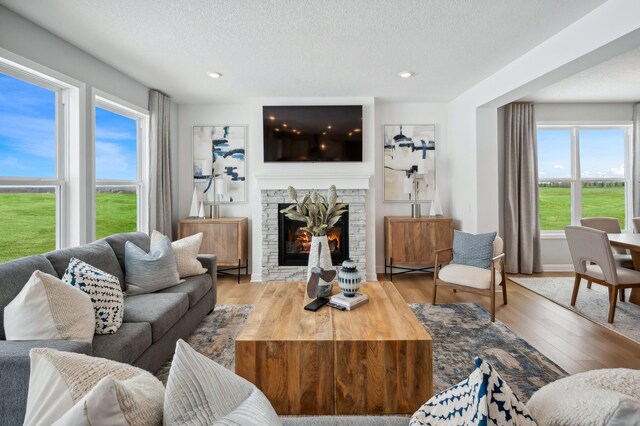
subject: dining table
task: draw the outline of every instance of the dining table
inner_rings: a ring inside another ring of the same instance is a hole
[[[635,270],[640,271],[640,234],[636,233],[609,233],[608,236],[611,247],[617,247],[626,249],[630,252]],[[640,305],[640,288],[633,288],[628,301]]]

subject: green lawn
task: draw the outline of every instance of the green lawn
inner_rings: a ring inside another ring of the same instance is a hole
[[[625,196],[624,187],[602,188],[596,188],[591,187],[582,189],[582,197],[583,201],[582,212],[582,217],[616,217],[620,222],[621,228],[624,229],[625,217]],[[563,230],[564,226],[571,225],[571,192],[570,188],[561,188],[539,187],[540,216],[541,230]]]
[[[12,194],[0,193],[0,221],[2,228],[0,235],[0,262],[25,256],[47,252],[56,248],[55,219],[55,194]],[[122,193],[96,193],[97,238],[121,232],[135,231],[137,226],[136,213],[136,194]]]

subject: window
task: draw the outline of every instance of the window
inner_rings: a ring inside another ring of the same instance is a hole
[[[100,97],[96,99],[95,118],[95,153],[96,187],[95,205],[96,213],[96,239],[122,232],[132,232],[144,228],[143,189],[143,171],[141,155],[142,151],[141,146],[145,138],[146,117],[141,113]]]
[[[542,231],[562,231],[565,226],[579,223],[581,217],[605,216],[618,218],[622,230],[627,227],[628,217],[627,194],[630,190],[629,169],[626,165],[628,156],[629,126],[538,126],[538,166],[540,221]]]
[[[53,250],[59,247],[64,237],[62,220],[63,200],[65,188],[65,153],[64,132],[66,117],[64,106],[66,90],[49,81],[23,71],[0,64],[0,221],[3,225],[0,234],[0,262]]]

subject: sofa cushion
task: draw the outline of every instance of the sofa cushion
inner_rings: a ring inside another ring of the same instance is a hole
[[[267,397],[253,384],[191,348],[186,342],[178,339],[175,352],[167,381],[164,410],[164,422],[165,426],[184,425],[233,425],[256,426],[273,426],[282,425]]]
[[[20,293],[4,308],[4,325],[7,340],[77,340],[91,343],[95,329],[95,319],[93,305],[89,296],[82,291],[63,282],[56,276],[44,273],[40,271],[35,271]]]
[[[130,323],[123,323],[116,333],[111,335],[95,335],[93,341],[93,355],[98,357],[105,358],[120,362],[132,364],[137,359],[152,345],[152,333],[151,324],[144,322],[137,323],[132,322]]]
[[[56,271],[51,264],[48,259],[41,255],[22,258],[4,263],[0,263],[0,309],[4,309],[21,291],[30,278],[33,273],[38,270],[51,275],[56,275]],[[3,315],[0,315],[0,341],[5,339]]]
[[[184,278],[203,274],[207,271],[197,259],[204,236],[203,232],[198,233],[172,242],[171,246],[174,252],[178,273],[180,278]],[[154,230],[151,236],[151,247],[155,247],[164,235],[158,231]]]
[[[130,365],[100,358],[49,349],[40,348],[31,350],[31,366],[27,404],[24,426],[47,425],[113,425],[117,424],[140,425],[160,425],[162,421],[162,411],[164,395],[164,388],[161,382],[148,372]],[[95,389],[103,391],[96,395],[90,396]],[[108,376],[107,382],[102,381]]]
[[[102,240],[71,248],[53,251],[43,255],[50,261],[57,273],[57,276],[61,278],[69,264],[71,258],[77,258],[97,268],[118,278],[122,283],[124,280],[124,273],[114,253],[109,244]]]
[[[124,322],[146,322],[151,324],[152,332],[152,339],[154,343],[167,332],[189,309],[189,297],[183,293],[156,293],[152,294],[145,294],[125,297],[124,307]]]
[[[640,371],[631,369],[618,368],[593,370],[566,377],[546,385],[533,394],[527,404],[528,408],[539,426],[563,425],[567,426],[594,425],[640,425]]]
[[[161,290],[159,293],[184,293],[188,295],[189,299],[189,308],[193,307],[196,303],[200,301],[205,294],[210,291],[212,287],[211,276],[207,274],[184,278],[185,282],[169,288]]]
[[[169,238],[164,236],[158,240],[156,245],[153,240],[151,249],[148,253],[131,242],[125,242],[125,260],[126,294],[131,295],[146,294],[156,292],[162,289],[170,287],[181,282],[178,272],[174,253]]]
[[[79,289],[89,295],[93,304],[95,315],[95,334],[112,334],[116,332],[122,323],[124,298],[118,279],[116,277],[78,259],[72,258],[66,271],[63,277],[63,281]]]
[[[293,416],[286,416],[280,417],[283,426],[373,426],[407,426],[409,423],[409,417],[382,415],[380,416]]]
[[[125,270],[125,242],[130,241],[142,249],[148,252],[150,248],[150,237],[146,234],[142,232],[132,232],[130,233],[122,233],[103,238],[103,239],[99,241],[104,241],[108,243],[112,249],[117,259],[123,274]],[[120,281],[121,288],[125,291],[125,281],[123,277]]]

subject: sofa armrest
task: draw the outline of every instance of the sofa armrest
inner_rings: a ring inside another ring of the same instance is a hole
[[[86,342],[59,340],[25,341],[7,341],[1,340],[0,345],[0,411],[2,415],[0,419],[0,425],[11,425],[22,424],[25,416],[30,372],[30,360],[29,353],[31,349],[45,347],[65,351],[81,353],[91,355],[92,351],[91,344]]]
[[[214,307],[217,302],[217,256],[208,254],[201,254],[196,257],[201,262],[202,266],[208,269],[208,272],[211,276],[212,283],[213,303]]]

